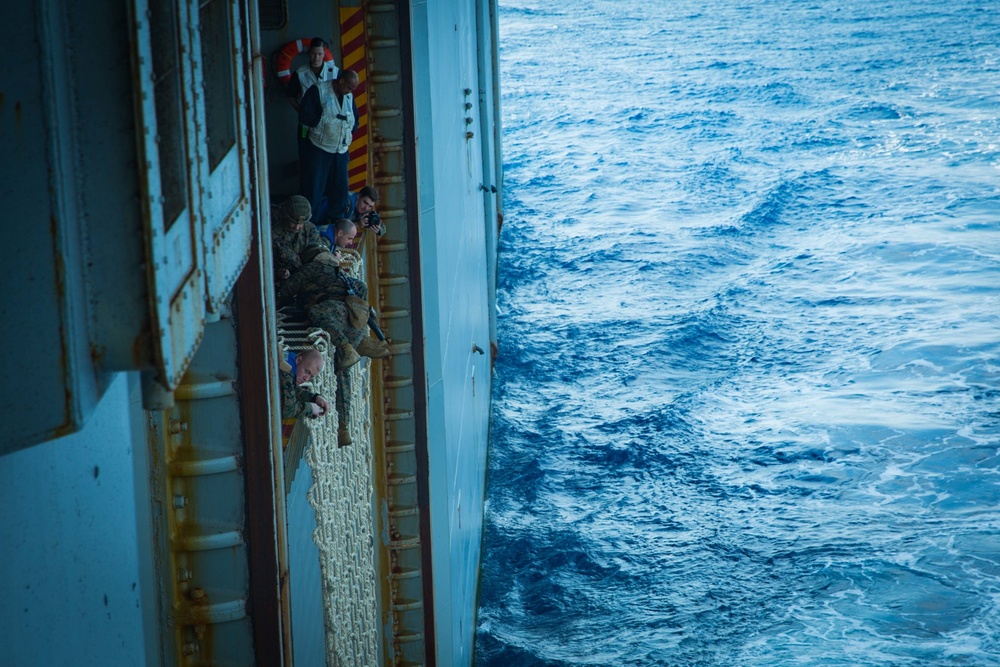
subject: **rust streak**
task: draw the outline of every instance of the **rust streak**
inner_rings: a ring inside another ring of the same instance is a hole
[[[54,264],[54,287],[59,308],[60,365],[64,391],[64,421],[50,432],[57,438],[73,432],[77,429],[72,417],[72,409],[74,397],[72,384],[69,375],[69,343],[64,325],[65,303],[65,264],[59,245],[58,220],[53,214],[50,218],[50,234],[52,241]],[[18,102],[15,108],[19,111],[20,103]]]

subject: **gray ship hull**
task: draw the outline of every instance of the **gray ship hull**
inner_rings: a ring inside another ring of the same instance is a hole
[[[330,664],[472,664],[489,425],[497,244],[501,194],[495,1],[337,4],[293,0],[267,7],[247,2],[155,3],[143,0],[65,0],[20,7],[3,30],[18,67],[8,68],[0,112],[5,221],[0,230],[8,261],[3,271],[6,359],[1,365],[0,481],[7,491],[0,518],[6,664]],[[336,448],[336,426],[303,425],[297,458],[283,443],[276,363],[292,327],[274,303],[269,206],[296,191],[295,116],[273,64],[281,49],[302,36],[326,37],[335,62],[364,73],[365,125],[351,149],[352,190],[365,181],[379,190],[387,234],[359,248],[360,268],[393,349],[391,358],[358,365],[357,436],[350,448]],[[349,457],[355,496],[350,536],[324,534],[324,523],[347,505],[323,494]],[[341,557],[324,557],[337,540],[350,545]],[[338,598],[359,606],[345,619]]]

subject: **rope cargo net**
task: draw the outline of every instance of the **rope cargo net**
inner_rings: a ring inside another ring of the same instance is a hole
[[[332,348],[326,333],[306,322],[304,316],[283,310],[278,315],[279,342],[285,350],[298,351],[311,347],[318,349],[327,361],[324,369],[312,383],[313,389],[327,399],[330,409],[328,415],[315,420],[299,420],[293,431],[309,433],[304,456],[312,472],[312,482],[306,496],[317,517],[312,539],[319,550],[327,661],[328,667],[374,667],[378,662],[377,604],[373,530],[374,526],[372,464],[369,359],[365,358],[350,369],[348,420],[353,443],[340,449],[337,442],[338,416],[335,407],[337,387]],[[362,261],[356,261],[346,273],[355,279],[363,275]]]

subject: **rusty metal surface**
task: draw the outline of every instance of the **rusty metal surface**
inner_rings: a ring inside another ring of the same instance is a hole
[[[281,452],[280,415],[276,361],[279,353],[275,336],[276,329],[271,250],[270,237],[268,166],[265,142],[265,93],[256,3],[241,4],[240,24],[247,28],[242,70],[247,78],[249,101],[244,108],[248,139],[245,158],[250,192],[250,254],[238,279],[234,293],[237,306],[243,314],[239,340],[240,372],[248,476],[247,480],[248,534],[251,545],[251,586],[255,652],[259,665],[291,665],[293,661],[286,513]]]
[[[375,283],[381,324],[392,343],[393,356],[383,361],[379,395],[380,451],[380,531],[384,565],[385,643],[386,663],[436,665],[438,645],[436,631],[430,523],[426,379],[419,229],[419,206],[414,147],[414,103],[410,70],[410,12],[407,3],[386,3],[369,7],[370,54],[370,106],[373,116],[374,184],[381,196],[380,207],[389,230],[376,246],[378,266]]]
[[[165,634],[161,652],[165,664],[191,665],[228,663],[249,664],[254,661],[254,639],[249,610],[250,582],[243,425],[238,395],[231,386],[237,371],[235,322],[227,318],[207,326],[204,340],[176,392],[174,404],[169,410],[150,412],[151,487],[155,489],[154,519],[159,555],[161,625]]]
[[[265,307],[258,244],[254,243],[250,261],[236,285],[237,316],[240,320],[239,335],[240,372],[247,478],[248,539],[251,545],[250,579],[255,651],[258,663],[270,665],[291,664],[289,597],[283,475],[280,464],[281,442],[275,427],[279,422],[279,413],[273,412],[272,395],[260,388],[278,386],[275,376],[277,355],[265,356],[266,350],[274,350],[273,329],[265,331]],[[275,364],[268,364],[267,359],[275,359]]]

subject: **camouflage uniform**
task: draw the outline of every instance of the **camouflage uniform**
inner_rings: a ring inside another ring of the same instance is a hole
[[[307,408],[307,403],[313,403],[318,395],[304,387],[296,386],[293,374],[288,370],[282,367],[279,373],[281,389],[281,416],[283,420],[302,417],[311,415],[311,410]]]
[[[306,312],[311,322],[329,332],[335,344],[341,340],[345,339],[355,348],[368,333],[352,327],[349,322],[347,308],[343,301],[328,300],[306,308]],[[335,374],[337,382],[337,388],[335,405],[340,423],[347,424],[349,398],[353,391],[353,382],[349,369],[341,369],[338,363],[335,363]]]
[[[286,269],[292,274],[303,265],[301,254],[310,245],[325,244],[314,225],[309,220],[312,211],[305,197],[294,196],[279,206],[272,207],[272,237],[275,273],[280,278],[282,271]],[[288,225],[302,223],[303,229],[296,231],[291,230]]]
[[[340,278],[340,268],[322,261],[312,261],[306,264],[281,285],[278,302],[282,305],[289,305],[294,299],[304,310],[309,320],[329,333],[335,345],[345,341],[356,348],[367,334],[367,330],[357,329],[351,325],[345,300],[348,295],[348,286]],[[349,398],[353,392],[353,382],[348,369],[341,369],[338,364],[336,368],[337,389],[335,405],[340,423],[347,424]],[[349,279],[356,297],[367,299],[367,285],[361,280]]]
[[[349,320],[347,308],[344,301],[351,289],[359,299],[367,299],[367,285],[362,281],[343,276],[348,279],[348,283],[342,280],[340,269],[334,265],[319,261],[313,261],[306,264],[281,285],[279,292],[279,305],[289,305],[295,302],[304,309],[311,322],[330,333],[333,344],[345,341],[356,347],[368,331],[352,327]]]

